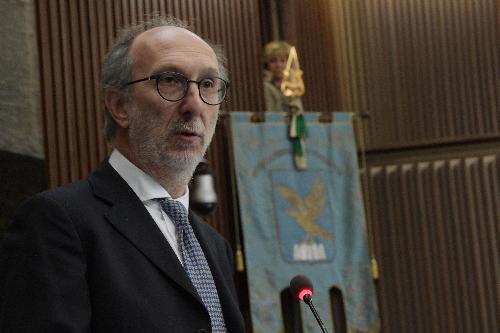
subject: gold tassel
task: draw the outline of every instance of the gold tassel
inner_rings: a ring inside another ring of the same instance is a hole
[[[236,252],[236,268],[237,272],[243,272],[245,268],[244,267],[244,260],[242,251],[240,246],[238,244]]]
[[[372,257],[371,260],[371,266],[372,276],[373,280],[377,281],[379,278],[379,272],[378,263],[375,257]]]

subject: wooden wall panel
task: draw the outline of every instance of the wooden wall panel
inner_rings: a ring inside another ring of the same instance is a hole
[[[415,157],[408,154],[391,162],[389,158],[369,162],[370,208],[368,214],[381,274],[377,285],[380,296],[379,300],[384,332],[497,332],[500,328],[499,304],[500,294],[500,164],[499,144],[482,152],[460,152]]]
[[[368,123],[368,149],[373,150],[496,138],[500,136],[500,41],[499,19],[496,0],[421,0],[399,1],[388,0],[372,1],[356,0],[350,1],[332,0],[333,29],[340,95],[342,109],[358,112],[369,112],[371,116]]]
[[[225,109],[258,111],[263,109],[263,94],[261,86],[260,39],[258,5],[256,1],[216,0],[175,0],[163,1],[157,0],[101,1],[95,0],[85,1],[43,0],[37,2],[38,31],[39,35],[42,93],[48,170],[50,186],[57,186],[86,176],[108,153],[102,133],[103,127],[99,89],[100,63],[120,27],[135,23],[156,13],[175,16],[191,23],[195,31],[215,43],[223,45],[227,56],[232,86]]]

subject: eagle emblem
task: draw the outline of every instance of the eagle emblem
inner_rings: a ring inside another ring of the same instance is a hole
[[[318,224],[318,220],[323,213],[326,202],[326,198],[324,185],[320,177],[316,177],[313,186],[307,195],[303,198],[290,187],[282,185],[277,186],[276,189],[288,202],[293,207],[287,210],[287,214],[294,219],[296,223],[304,232],[304,240],[300,243],[294,245],[294,260],[326,260],[325,248],[321,241],[331,240],[333,236]]]

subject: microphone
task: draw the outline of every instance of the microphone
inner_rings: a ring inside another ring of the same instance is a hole
[[[297,297],[301,301],[305,302],[308,305],[317,321],[323,333],[328,333],[314,306],[312,302],[313,288],[312,282],[305,276],[301,275],[296,275],[290,282],[290,289],[293,295]]]

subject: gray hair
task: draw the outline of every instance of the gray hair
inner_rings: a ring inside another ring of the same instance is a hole
[[[174,17],[164,17],[158,16],[123,29],[119,33],[113,44],[104,59],[101,69],[101,93],[102,99],[104,99],[105,91],[110,88],[118,89],[119,99],[123,101],[128,97],[130,86],[125,85],[132,80],[133,62],[129,54],[130,47],[137,36],[146,31],[158,27],[176,27],[186,29],[192,31],[187,23]],[[103,101],[103,108],[105,124],[105,137],[107,141],[111,143],[114,139],[116,132],[117,124]],[[226,59],[223,51],[220,47],[205,40],[214,51],[218,60],[219,74],[223,79],[228,80],[228,75],[226,67]]]

